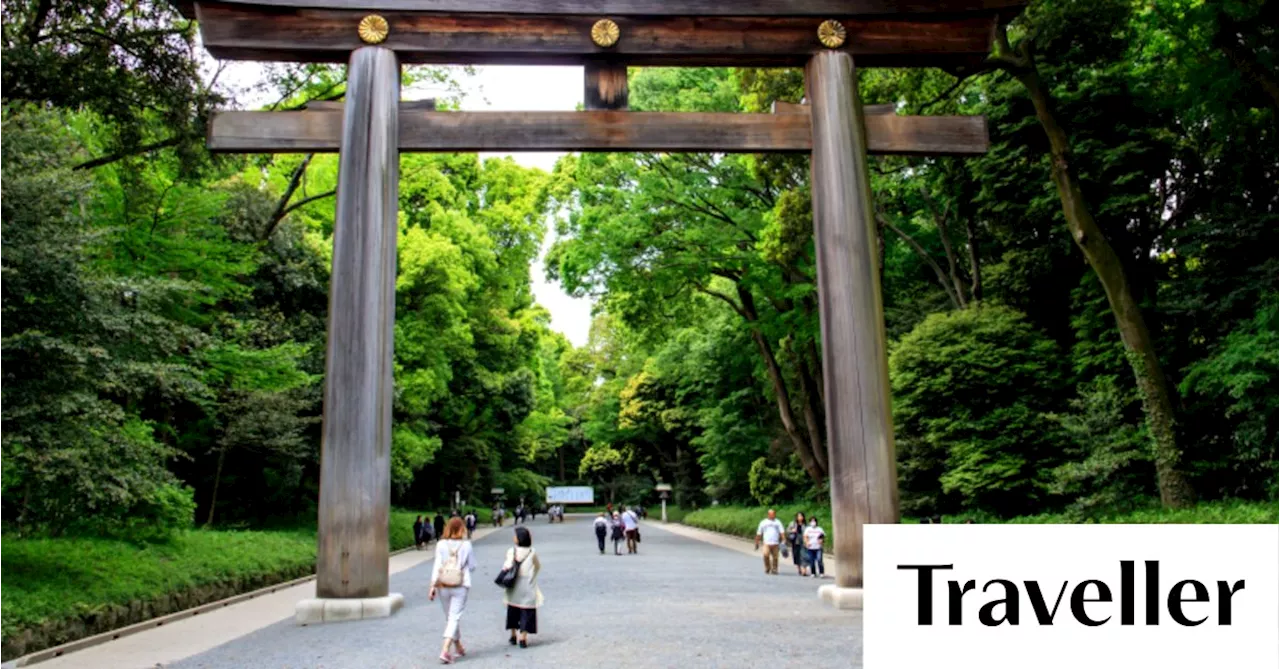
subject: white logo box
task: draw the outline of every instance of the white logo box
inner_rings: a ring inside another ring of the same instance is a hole
[[[864,528],[864,664],[867,669],[897,669],[953,667],[1095,669],[1157,667],[1161,669],[1277,668],[1280,627],[1277,569],[1280,525],[951,525],[869,525]],[[931,624],[921,624],[920,583],[923,569],[900,566],[949,565],[953,568],[931,570]],[[951,601],[959,590],[960,625],[952,624]],[[1011,624],[1010,606],[995,601],[1016,599],[1018,625]]]

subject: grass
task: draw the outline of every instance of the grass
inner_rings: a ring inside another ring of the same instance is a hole
[[[266,531],[193,529],[179,532],[168,542],[147,544],[114,539],[86,537],[4,539],[0,575],[3,586],[3,606],[0,610],[0,629],[5,659],[78,638],[72,630],[81,628],[81,637],[137,622],[144,619],[311,574],[316,558],[315,526]],[[390,550],[413,546],[412,527],[417,512],[392,510],[389,531]],[[489,513],[478,509],[482,524]]]
[[[1275,502],[1257,502],[1237,500],[1220,500],[1201,503],[1186,509],[1163,509],[1156,503],[1129,510],[1103,513],[1083,521],[1087,523],[1118,524],[1275,524],[1280,522],[1280,509]],[[944,518],[944,522],[963,522],[971,518],[975,523],[990,522],[1000,522],[1012,524],[1072,524],[1082,522],[1078,517],[1063,513],[1022,516],[1005,520],[1000,520],[979,515],[966,515]]]
[[[830,508],[824,506],[820,507],[810,504],[794,503],[767,507],[715,506],[691,512],[684,516],[682,522],[692,526],[743,537],[754,538],[759,522],[765,517],[769,508],[774,508],[777,512],[777,517],[786,526],[798,512],[804,512],[807,517],[816,514],[823,527],[830,531]]]
[[[1280,521],[1280,513],[1275,502],[1250,502],[1238,500],[1203,502],[1189,509],[1173,510],[1164,509],[1154,504],[1135,509],[1101,514],[1084,522],[1115,524],[1275,524]],[[748,538],[754,537],[759,521],[764,518],[769,507],[716,506],[688,513],[682,522],[688,525]],[[1077,518],[1063,512],[1003,519],[981,514],[965,514],[943,517],[943,523],[962,523],[966,520],[972,520],[976,523],[1009,523],[1070,524],[1082,522]],[[787,524],[798,511],[818,515],[821,523],[830,531],[830,507],[799,504],[783,504],[775,507],[779,519]],[[903,518],[902,523],[917,523],[918,518]]]

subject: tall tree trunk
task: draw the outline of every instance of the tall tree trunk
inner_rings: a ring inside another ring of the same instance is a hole
[[[217,499],[220,483],[221,474],[223,470],[223,466],[225,461],[226,447],[220,448],[215,473],[214,484],[211,496],[209,511],[206,522],[206,526],[211,526],[214,519]]]
[[[28,481],[24,486],[21,509],[15,523],[19,529],[25,528],[28,515],[31,507],[32,489],[32,485]]]
[[[1152,438],[1158,484],[1162,505],[1173,508],[1185,507],[1193,501],[1194,493],[1186,477],[1179,467],[1182,454],[1176,439],[1174,410],[1170,390],[1145,321],[1119,258],[1097,224],[1086,203],[1071,163],[1072,156],[1068,136],[1053,114],[1051,96],[1040,77],[1030,50],[1030,44],[1022,43],[1018,54],[1013,54],[1002,27],[998,32],[996,63],[1010,72],[1026,87],[1050,144],[1052,177],[1059,193],[1068,227],[1073,239],[1098,277],[1104,289],[1137,383]]]
[[[789,391],[772,347],[759,328],[757,311],[755,307],[754,298],[746,287],[738,283],[737,290],[743,314],[749,322],[753,338],[765,362],[768,376],[773,389],[784,429],[791,440],[802,466],[817,485],[822,485],[826,480],[827,472],[825,467],[820,466],[808,440],[801,432],[795,420]]]
[[[824,385],[822,374],[822,363],[815,339],[809,339],[804,354],[805,363],[808,367],[813,378],[819,404],[820,411],[824,411],[825,403],[825,398],[823,392]],[[806,299],[806,313],[813,314],[812,306]]]
[[[738,301],[734,300],[730,295],[699,285],[696,290],[725,302],[746,321],[764,362],[783,426],[804,469],[818,486],[827,480],[825,449],[821,465],[810,442],[810,437],[803,434],[796,421],[789,391],[772,346],[759,328],[757,308],[751,291],[731,277],[725,277],[734,280]],[[820,436],[817,442],[820,450],[822,442]]]
[[[771,347],[758,328],[752,325],[752,336],[766,363],[766,369],[775,397],[784,430],[790,439],[804,469],[818,486],[826,481],[826,472],[818,464],[808,442],[798,429],[790,402],[789,392]]]
[[[956,292],[943,269],[928,253],[920,244],[891,222],[883,212],[877,212],[881,228],[887,227],[894,231],[902,240],[906,242],[919,257],[934,271],[937,281],[948,297],[953,306],[957,310],[963,309],[964,305],[961,298]]]
[[[803,413],[808,434],[810,447],[820,468],[825,472],[829,470],[828,461],[824,437],[825,431],[824,422],[821,406],[822,399],[816,382],[803,356],[796,352],[795,360],[801,382],[803,394]]]
[[[962,310],[968,306],[964,288],[961,278],[958,273],[958,262],[950,241],[948,226],[949,206],[939,214],[933,201],[926,188],[922,188],[922,193],[926,206],[935,222],[948,264],[948,274],[953,286],[955,294]]]
[[[981,301],[982,296],[981,271],[977,247],[976,230],[972,218],[964,218],[967,241],[971,280],[970,291],[970,298],[975,302]]]

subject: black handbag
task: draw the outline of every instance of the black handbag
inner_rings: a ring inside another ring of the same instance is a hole
[[[515,561],[513,552],[513,562],[512,566],[501,569],[495,578],[494,583],[499,586],[505,589],[511,589],[515,584],[521,563],[520,561]]]

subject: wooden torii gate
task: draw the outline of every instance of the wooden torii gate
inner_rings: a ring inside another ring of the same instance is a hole
[[[994,26],[1017,13],[1026,0],[185,0],[177,3],[186,16],[197,19],[204,46],[218,59],[349,63],[346,105],[293,112],[223,112],[210,119],[209,147],[216,152],[340,152],[328,334],[319,510],[317,598],[298,603],[299,623],[391,615],[404,600],[388,591],[388,524],[399,151],[521,151],[810,152],[836,577],[822,595],[839,607],[861,607],[863,524],[898,522],[898,499],[876,237],[866,154],[967,155],[983,153],[989,144],[982,117],[915,117],[866,112],[858,98],[854,66],[935,66],[957,69],[978,65],[988,53]],[[583,64],[587,112],[438,112],[399,103],[400,64]],[[808,106],[780,105],[770,114],[626,112],[626,66],[804,66]]]

